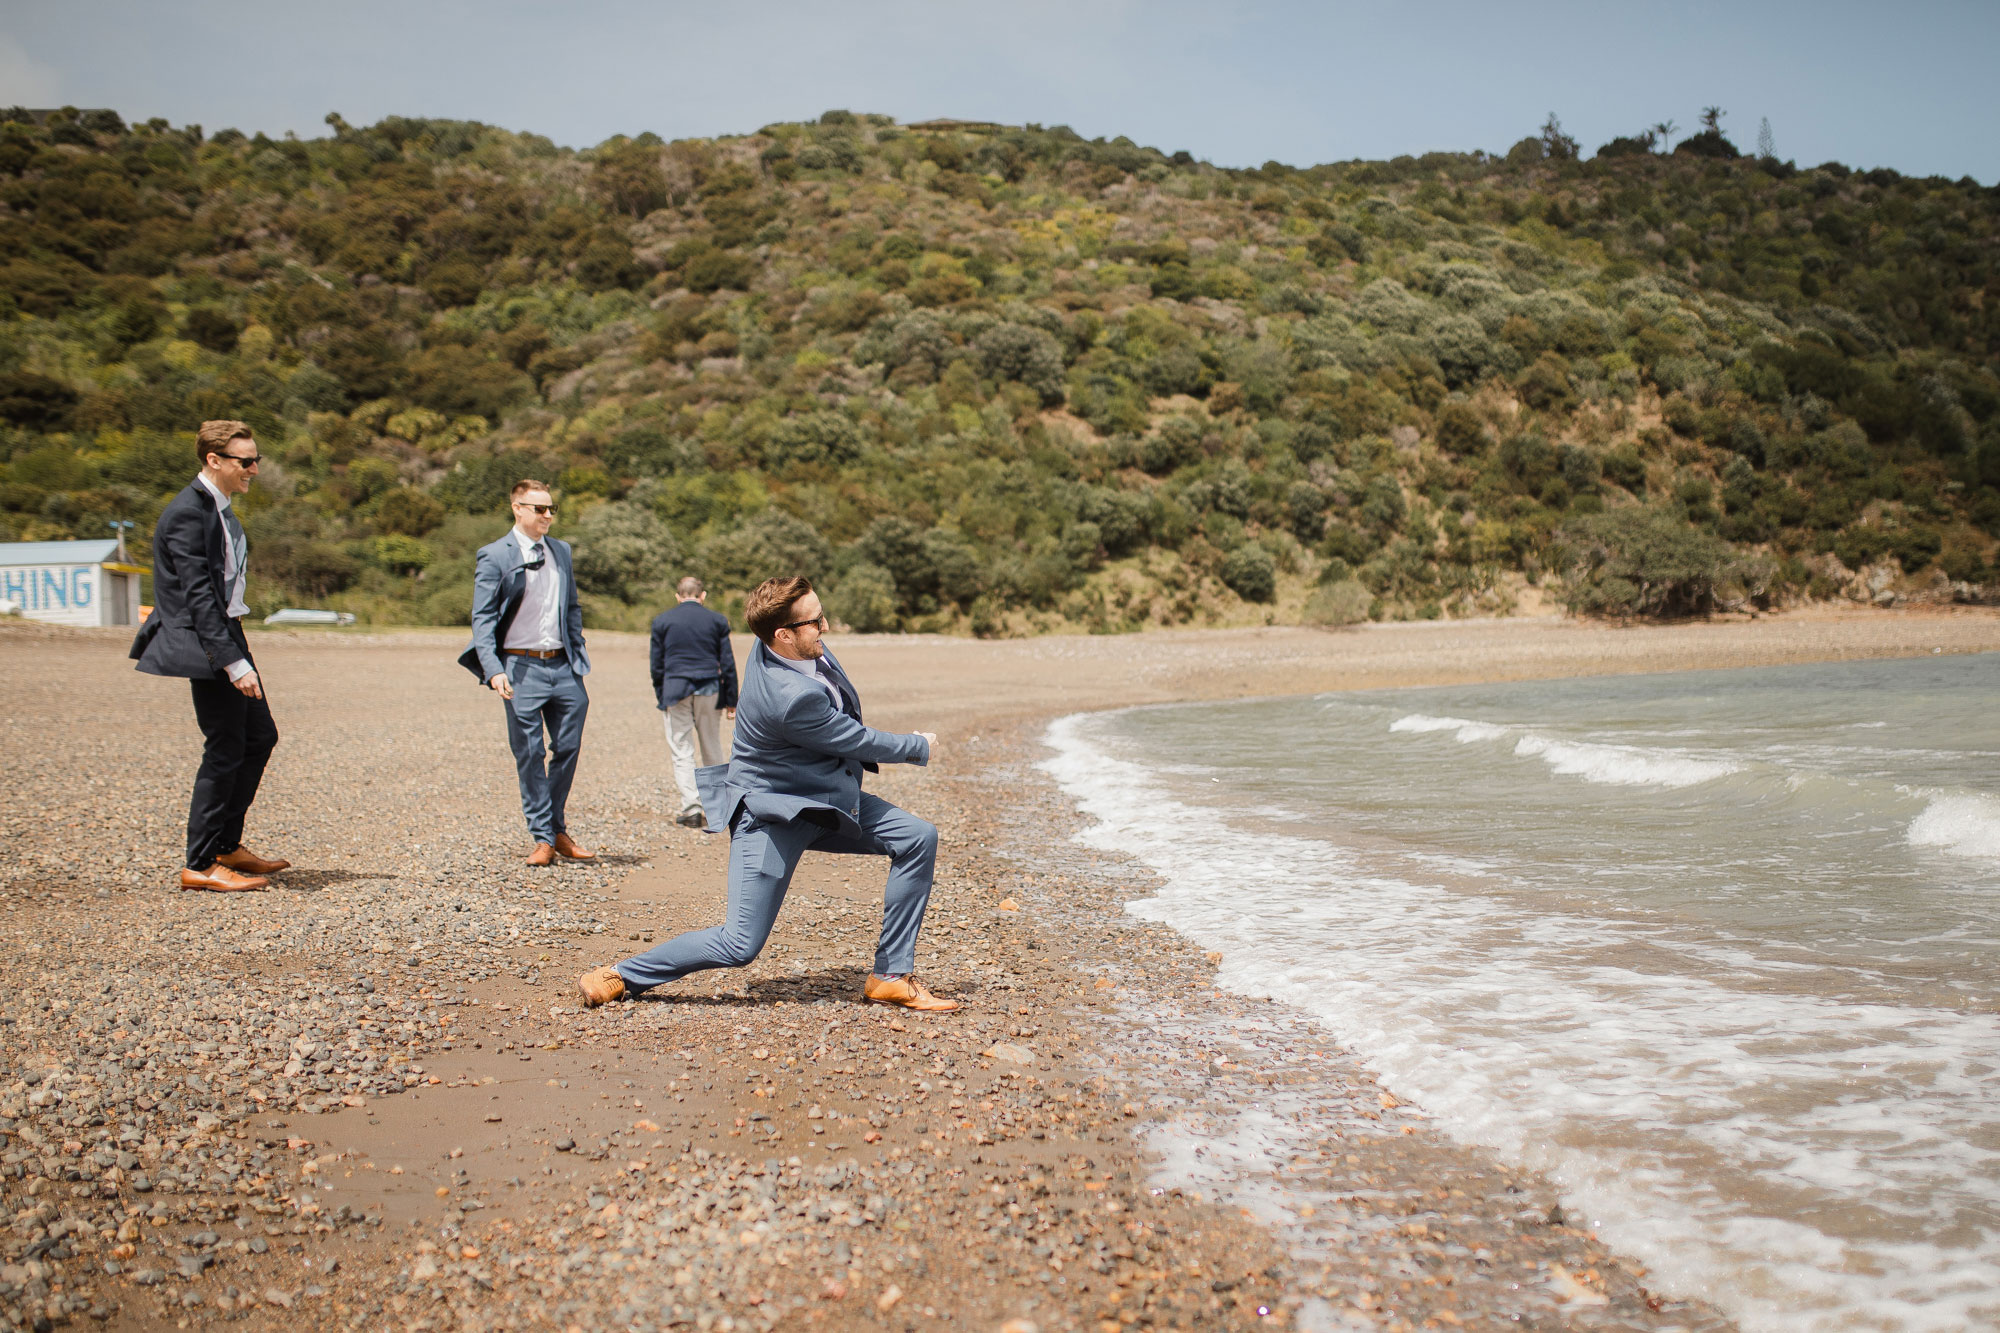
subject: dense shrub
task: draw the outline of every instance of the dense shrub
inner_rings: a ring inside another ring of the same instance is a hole
[[[1746,595],[1764,551],[1799,575],[1812,552],[1987,579],[2000,521],[2000,342],[1985,292],[2000,228],[1990,192],[1968,183],[1737,160],[1716,108],[1675,155],[1637,134],[1583,162],[1553,116],[1503,161],[1477,154],[1237,171],[1053,128],[912,132],[848,113],[715,142],[617,138],[581,153],[474,123],[396,118],[311,141],[127,126],[115,115],[0,122],[0,537],[100,536],[112,516],[146,523],[191,470],[186,436],[207,415],[249,420],[270,459],[253,502],[260,596],[324,599],[399,618],[462,620],[474,547],[505,530],[507,487],[526,474],[557,482],[590,584],[590,614],[630,625],[682,565],[726,587],[796,566],[855,599],[850,623],[1011,633],[1064,619],[1098,628],[1255,616],[1216,581],[1262,596],[1261,564],[1366,590],[1369,615],[1433,615],[1473,606],[1503,570],[1535,579],[1571,551],[1579,606],[1685,612],[1700,596],[1655,594],[1626,567],[1681,543],[1724,543],[1747,561],[1716,598]],[[1633,496],[1652,501],[1646,543],[1624,530]]]

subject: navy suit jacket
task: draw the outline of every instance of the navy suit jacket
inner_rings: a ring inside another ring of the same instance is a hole
[[[211,493],[196,480],[173,498],[159,516],[153,536],[153,578],[154,610],[138,632],[129,652],[139,671],[162,676],[207,679],[223,678],[227,667],[247,657],[230,633],[225,568],[225,527]]]
[[[739,703],[729,764],[697,771],[714,787],[716,770],[727,769],[719,785],[719,807],[709,810],[712,829],[732,828],[739,809],[765,824],[807,819],[859,837],[858,813],[862,774],[884,763],[928,764],[929,744],[922,736],[880,732],[861,723],[859,695],[830,651],[825,656],[848,707],[837,709],[823,686],[791,667],[760,641],[751,648]]]
[[[500,651],[525,589],[524,556],[511,528],[503,537],[481,548],[477,553],[472,612],[472,640],[458,659],[483,685],[504,672]],[[548,559],[555,563],[564,598],[562,638],[573,671],[579,677],[589,675],[590,667],[584,643],[581,608],[577,599],[570,546],[551,536],[544,539]]]
[[[709,681],[718,681],[717,708],[735,707],[738,695],[737,669],[730,641],[729,619],[695,601],[683,601],[659,614],[651,623],[650,646],[650,673],[659,708],[663,710],[690,696],[696,685]]]

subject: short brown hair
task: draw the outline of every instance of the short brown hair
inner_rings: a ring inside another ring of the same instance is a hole
[[[516,481],[510,493],[510,502],[530,491],[539,490],[554,496],[550,487],[541,481],[529,478]]]
[[[197,453],[198,465],[205,468],[209,454],[227,454],[229,443],[240,438],[254,439],[254,432],[248,424],[240,420],[218,419],[203,422],[197,432]]]
[[[705,591],[705,585],[701,579],[693,575],[687,575],[680,579],[676,586],[676,596],[691,598],[701,596]]]
[[[768,578],[751,592],[745,606],[745,618],[749,627],[759,640],[769,645],[778,629],[784,626],[794,605],[814,590],[809,579],[797,575]]]

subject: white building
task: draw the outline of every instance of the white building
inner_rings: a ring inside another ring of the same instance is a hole
[[[73,541],[0,543],[0,609],[16,609],[27,618],[71,625],[98,626],[136,625],[139,621],[141,567],[118,561],[118,541],[111,539]]]

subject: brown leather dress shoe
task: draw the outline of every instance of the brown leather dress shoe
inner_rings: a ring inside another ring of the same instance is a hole
[[[553,864],[555,855],[554,849],[550,844],[537,842],[527,858],[528,866],[543,867]]]
[[[267,876],[289,868],[291,864],[288,860],[263,858],[243,847],[218,857],[219,863],[243,874],[255,876]]]
[[[580,976],[578,985],[586,1007],[596,1007],[619,999],[626,993],[622,977],[614,967],[606,966],[594,969]]]
[[[553,844],[554,851],[566,858],[579,861],[590,861],[596,859],[597,854],[578,845],[565,832],[556,834]]]
[[[244,892],[261,890],[267,887],[269,881],[261,876],[241,874],[219,861],[206,870],[182,869],[180,876],[180,887],[184,890],[196,890],[218,892]]]
[[[864,984],[864,997],[869,1002],[903,1007],[921,1011],[952,1011],[961,1007],[957,1001],[937,997],[912,975],[894,980],[883,980],[871,974]]]

